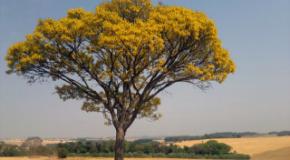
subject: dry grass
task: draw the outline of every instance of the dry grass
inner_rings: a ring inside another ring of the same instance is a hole
[[[256,137],[234,138],[230,138],[214,139],[220,142],[225,143],[233,147],[233,150],[239,153],[250,154],[253,159],[258,160],[268,160],[266,157],[269,157],[271,158],[269,160],[289,160],[290,154],[290,136],[280,137],[275,137]],[[176,143],[177,145],[182,146],[191,146],[195,144],[206,142],[208,140],[193,140],[191,141],[184,141]],[[260,158],[264,156],[266,158]]]
[[[279,150],[270,151],[259,154],[253,156],[253,160],[289,160],[290,158],[290,147],[285,147],[287,148],[277,149]]]

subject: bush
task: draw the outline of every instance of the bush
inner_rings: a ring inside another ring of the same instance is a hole
[[[231,149],[232,148],[228,145],[223,143],[220,143],[214,140],[211,140],[205,143],[199,144],[192,146],[189,150],[193,153],[197,154],[198,155],[217,155],[226,154],[230,153]]]
[[[57,152],[58,158],[66,158],[68,156],[68,152],[67,149],[63,148],[58,148]]]

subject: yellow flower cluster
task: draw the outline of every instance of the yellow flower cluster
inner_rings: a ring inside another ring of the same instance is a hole
[[[114,24],[106,21],[103,25],[104,32],[100,34],[99,41],[99,45],[102,46],[112,48],[118,50],[118,54],[127,54],[135,57],[138,53],[141,54],[145,52],[148,53],[155,53],[163,49],[163,39],[158,36],[158,28],[155,26],[144,22],[140,20],[133,24],[125,21],[119,22],[121,23]]]
[[[27,67],[30,65],[35,64],[44,59],[43,58],[43,55],[34,51],[38,51],[38,46],[35,46],[28,42],[19,42],[15,44],[9,48],[8,53],[6,57],[7,63],[9,68],[14,67],[16,71],[23,71],[23,68]],[[32,37],[28,36],[26,37],[29,39]]]
[[[203,74],[202,68],[201,70],[200,68],[195,66],[196,65],[190,64],[187,65],[187,70],[189,73],[190,74],[194,74],[198,76],[199,75]]]
[[[197,40],[201,36],[201,32],[205,31],[205,30],[209,24],[210,25],[211,20],[206,17],[203,13],[199,12],[194,12],[191,10],[185,8],[179,7],[157,6],[150,14],[150,19],[154,20],[156,23],[162,25],[162,28],[169,33],[170,33],[168,38],[176,38],[176,36],[184,37],[189,36],[190,36]]]
[[[153,7],[151,1],[149,0],[112,0],[111,2],[105,3],[101,7],[107,10],[112,11],[118,14],[120,17],[125,18],[129,21],[132,22],[133,22],[137,19],[144,19],[148,18],[148,15],[150,11]]]
[[[153,6],[150,0],[113,0],[97,7],[95,12],[89,12],[79,8],[69,10],[66,17],[56,20],[50,18],[42,20],[40,20],[34,32],[26,37],[24,42],[17,43],[10,47],[6,58],[8,65],[11,70],[21,71],[29,68],[29,65],[52,60],[62,63],[57,67],[63,67],[64,64],[69,64],[67,68],[71,67],[67,59],[63,54],[72,52],[72,48],[79,47],[72,57],[88,65],[90,69],[105,79],[114,76],[124,79],[130,77],[131,71],[125,71],[124,65],[131,65],[133,60],[139,59],[138,64],[135,66],[137,70],[146,67],[151,72],[168,70],[164,64],[167,58],[176,54],[183,54],[177,59],[184,61],[178,74],[170,73],[174,75],[186,75],[196,77],[202,81],[214,81],[223,82],[229,73],[235,72],[235,66],[227,50],[223,48],[218,36],[217,30],[214,22],[203,13],[194,11],[181,7],[159,6]],[[118,71],[108,70],[113,67]],[[154,59],[154,62],[150,65],[147,64]],[[186,57],[186,59],[179,58]]]

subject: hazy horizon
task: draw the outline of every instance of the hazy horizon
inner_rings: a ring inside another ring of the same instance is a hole
[[[143,139],[153,139],[160,138],[173,137],[192,136],[204,136],[209,134],[222,133],[232,132],[233,133],[244,133],[249,132],[258,134],[253,136],[254,137],[259,137],[263,136],[267,137],[271,136],[272,137],[282,137],[284,136],[279,136],[274,134],[270,134],[270,132],[282,132],[284,131],[289,132],[290,130],[282,130],[278,131],[274,131],[262,132],[242,131],[233,132],[231,131],[225,131],[215,132],[196,134],[180,134],[176,135],[172,134],[162,135],[157,135],[147,136],[143,135],[131,136],[126,136],[126,140],[130,140]],[[96,137],[92,136],[76,136],[70,137],[62,136],[55,137],[43,136],[31,135],[33,136],[29,136],[23,137],[25,136],[13,137],[5,137],[0,138],[0,142],[2,140],[10,140],[17,139],[24,140],[28,138],[38,137],[42,139],[83,139],[105,139],[103,140],[110,139],[115,139],[115,135],[107,136]],[[251,137],[253,135],[247,135],[245,136],[242,137],[245,138]],[[201,138],[204,139],[208,139],[206,138]]]
[[[237,66],[237,70],[235,74],[229,76],[223,84],[213,83],[210,89],[202,91],[195,87],[183,84],[179,84],[172,87],[160,94],[161,104],[159,111],[163,115],[160,120],[152,122],[146,119],[136,121],[128,131],[127,137],[155,136],[178,135],[198,135],[208,133],[229,131],[238,132],[248,131],[259,132],[290,130],[290,1],[286,0],[267,1],[259,0],[242,0],[238,1],[224,0],[217,1],[203,0],[163,0],[163,4],[182,6],[202,11],[215,21],[224,47],[228,49]],[[4,59],[8,47],[15,42],[23,40],[25,35],[32,32],[39,18],[59,18],[65,16],[67,9],[81,7],[92,11],[102,0],[92,0],[88,1],[80,0],[52,0],[48,1],[34,0],[0,0],[0,134],[0,138],[29,137],[33,136],[48,137],[113,137],[115,133],[113,126],[105,126],[103,116],[98,113],[87,113],[80,110],[81,101],[68,101],[64,102],[54,93],[54,82],[29,84],[22,77],[6,74],[6,63]]]

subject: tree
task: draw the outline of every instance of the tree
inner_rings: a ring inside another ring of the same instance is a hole
[[[150,0],[113,0],[97,6],[95,12],[90,12],[80,8],[69,10],[66,17],[56,20],[49,18],[40,20],[34,32],[26,36],[25,40],[10,46],[6,58],[8,65],[7,73],[14,73],[24,76],[31,83],[44,80],[63,81],[62,85],[56,86],[56,90],[61,99],[65,100],[72,99],[84,100],[82,110],[89,112],[102,112],[108,124],[113,124],[116,130],[115,155],[115,160],[122,160],[124,151],[124,138],[127,130],[138,117],[146,117],[157,119],[161,116],[156,112],[161,100],[157,96],[160,92],[176,83],[185,82],[202,88],[212,81],[223,82],[227,75],[234,72],[235,66],[229,55],[228,51],[224,49],[217,35],[217,30],[213,21],[204,14],[181,7],[159,5],[153,6]]]
[[[26,139],[21,146],[29,150],[29,149],[34,148],[36,148],[42,146],[42,144],[43,140],[39,137],[30,137]]]
[[[228,145],[223,143],[219,143],[218,141],[214,140],[210,140],[205,143],[197,144],[192,146],[190,151],[196,154],[207,155],[216,155],[229,154],[232,148]]]

